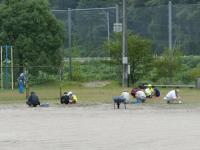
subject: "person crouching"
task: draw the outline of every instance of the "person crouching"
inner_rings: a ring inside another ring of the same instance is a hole
[[[69,92],[68,93],[69,99],[69,103],[72,104],[78,103],[77,102],[77,96],[73,93],[71,91]]]
[[[69,92],[64,92],[64,94],[61,98],[60,100],[61,104],[73,104],[77,103],[77,96],[73,93],[71,91]]]
[[[137,91],[135,96],[136,98],[136,103],[144,103],[146,100],[146,96],[143,89],[141,89]]]
[[[31,92],[31,95],[29,97],[27,102],[26,103],[28,106],[33,107],[37,107],[37,105],[40,105],[40,102],[38,97],[35,92]]]
[[[165,101],[169,104],[182,104],[182,101],[180,99],[179,92],[179,88],[176,88],[176,89],[169,91],[165,97],[162,99],[167,100]]]
[[[69,104],[69,96],[67,92],[64,92],[64,95],[62,96],[60,100],[61,104]]]

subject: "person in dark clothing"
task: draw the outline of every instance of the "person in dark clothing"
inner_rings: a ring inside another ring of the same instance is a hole
[[[69,96],[67,92],[64,92],[64,94],[61,98],[60,100],[61,104],[69,104],[70,97]]]
[[[160,97],[160,91],[156,88],[154,88],[154,94],[156,97]]]
[[[40,102],[38,97],[35,92],[31,92],[31,95],[29,97],[27,102],[25,103],[31,107],[37,107],[37,105],[40,105]]]

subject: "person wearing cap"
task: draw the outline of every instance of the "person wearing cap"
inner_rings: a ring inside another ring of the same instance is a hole
[[[151,98],[152,98],[153,94],[154,94],[154,90],[151,84],[148,84],[146,90],[145,88],[145,93],[146,97]]]
[[[70,100],[68,93],[66,92],[65,91],[63,96],[61,96],[60,100],[61,104],[69,104],[69,98]]]
[[[38,97],[35,92],[31,92],[31,95],[29,97],[27,102],[26,103],[28,106],[33,107],[37,107],[37,105],[40,105],[40,102]]]
[[[164,100],[166,100],[168,104],[172,104],[170,103],[174,104],[173,103],[177,104],[177,103],[181,104],[183,102],[178,99],[180,99],[179,92],[179,88],[176,88],[176,89],[169,91],[164,98]]]
[[[71,92],[68,92],[69,99],[69,103],[73,104],[77,103],[77,97],[74,93],[70,91]]]
[[[70,92],[64,92],[64,94],[60,99],[61,104],[73,104],[77,103],[77,97],[73,92],[69,91]]]

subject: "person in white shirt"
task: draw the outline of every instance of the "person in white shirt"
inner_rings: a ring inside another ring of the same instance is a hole
[[[179,89],[177,87],[176,89],[169,91],[164,98],[164,100],[166,100],[168,104],[173,103],[177,103],[181,104],[182,102],[180,99],[179,93]]]
[[[144,103],[146,99],[146,96],[143,89],[141,89],[137,91],[135,96],[136,98],[136,103]]]
[[[126,103],[129,103],[131,99],[129,92],[127,92],[126,90],[122,92],[120,96],[122,96],[125,100]]]
[[[117,104],[117,108],[119,109],[120,108],[120,104],[123,103],[124,103],[125,108],[126,110],[126,104],[130,102],[131,98],[130,97],[130,93],[129,95],[128,90],[124,90],[121,94],[120,96],[115,96],[113,97],[114,107],[115,110],[115,104]]]

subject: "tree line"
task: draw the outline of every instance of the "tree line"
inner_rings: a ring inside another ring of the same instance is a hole
[[[24,67],[41,65],[46,66],[51,66],[52,69],[42,67],[38,69],[34,68],[30,69],[30,73],[36,75],[40,73],[41,71],[49,74],[57,72],[59,67],[63,66],[64,48],[64,42],[67,38],[64,23],[57,19],[50,10],[55,9],[80,8],[101,7],[109,7],[119,3],[120,8],[122,4],[120,0],[72,0],[5,0],[1,0],[0,9],[0,43],[3,45],[13,45],[15,50],[15,61],[20,67],[19,72],[22,72]],[[168,78],[168,65],[170,56],[164,44],[158,42],[161,38],[161,34],[165,35],[162,28],[158,28],[156,25],[163,22],[163,17],[166,17],[167,13],[162,13],[165,9],[152,17],[145,17],[145,13],[141,14],[140,8],[151,8],[155,6],[160,6],[169,4],[167,0],[127,0],[128,5],[134,13],[133,14],[129,13],[129,29],[131,29],[128,41],[131,67],[132,72],[130,77],[132,82],[136,82],[145,78],[154,81],[161,77]],[[106,39],[105,36],[106,34],[102,29],[107,27],[99,23],[97,27],[95,23],[105,21],[94,16],[91,20],[86,20],[79,16],[76,21],[85,21],[85,24],[79,24],[75,26],[73,37],[72,36],[73,55],[80,56],[86,56],[86,53],[90,53],[91,57],[96,55],[103,56],[109,54],[114,60],[116,64],[120,65],[121,63],[120,57],[121,43],[120,36],[114,34],[112,35],[109,43],[105,44]],[[176,37],[183,43],[174,49],[173,53],[174,55],[172,65],[174,70],[173,71],[174,79],[177,80],[183,79],[189,82],[193,79],[198,76],[198,66],[197,62],[193,67],[193,76],[187,71],[188,74],[180,77],[175,76],[180,71],[185,71],[189,69],[188,65],[182,66],[181,67],[180,52],[184,52],[184,54],[199,54],[199,44],[193,40],[198,38],[199,34],[198,32],[193,33],[189,39],[187,34],[190,30],[184,26],[180,26],[177,22],[181,22],[192,28],[199,26],[198,15],[198,9],[192,13],[186,6],[177,15],[177,20],[174,24]],[[147,25],[140,23],[138,29],[147,33],[153,33],[151,37],[143,35],[134,29],[138,27],[133,23],[142,19],[147,20]],[[172,4],[197,4],[200,2],[196,0],[174,0]],[[159,55],[164,57],[157,57],[160,58],[154,61],[155,47]],[[187,48],[188,46],[189,51],[181,51],[182,45]],[[166,66],[159,70],[159,65]],[[193,26],[188,22],[194,22]],[[99,37],[92,36],[90,35],[99,35]],[[86,44],[81,47],[80,43]],[[155,43],[159,43],[156,48]],[[183,19],[187,19],[184,23]],[[80,31],[76,30],[78,29],[83,29]],[[166,40],[166,35],[163,39]],[[187,64],[186,59],[185,60],[185,64]],[[163,51],[158,50],[163,49]]]

